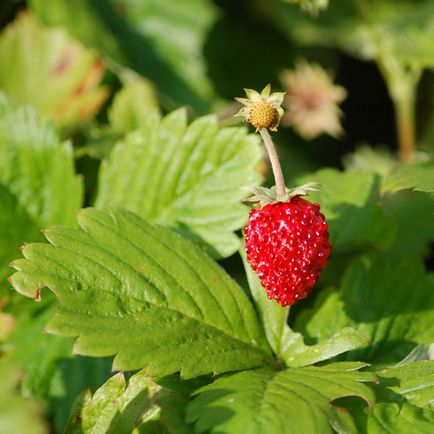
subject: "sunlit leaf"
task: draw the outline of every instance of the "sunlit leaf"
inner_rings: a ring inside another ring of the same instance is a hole
[[[377,434],[390,433],[405,434],[410,432],[431,434],[434,421],[434,410],[432,403],[434,380],[434,362],[425,362],[411,363],[404,366],[388,368],[384,370],[375,372],[379,381],[374,386],[377,397],[377,403],[370,411],[362,407],[353,401],[350,407],[357,416],[356,421],[359,433],[368,433]]]
[[[185,110],[178,110],[161,119],[155,114],[148,117],[141,130],[130,135],[116,145],[109,158],[101,168],[96,206],[100,208],[117,205],[128,209],[147,219],[172,228],[206,247],[208,252],[216,256],[229,256],[239,248],[239,238],[233,233],[247,222],[248,210],[241,202],[248,193],[241,191],[240,186],[259,184],[260,180],[256,167],[262,157],[262,152],[258,145],[258,139],[242,128],[220,128],[215,118],[211,116],[200,118],[187,126]]]
[[[75,404],[65,431],[66,434],[100,432],[115,434],[127,432],[154,433],[173,433],[186,434],[192,432],[183,419],[183,406],[187,398],[189,389],[183,385],[165,378],[157,384],[144,372],[140,371],[127,381],[122,373],[113,376],[92,395],[89,391],[85,392],[80,396]]]
[[[44,232],[50,244],[39,243],[26,245],[23,251],[25,258],[14,261],[13,266],[19,271],[11,277],[11,282],[18,291],[29,297],[40,297],[40,288],[49,287],[58,297],[58,310],[47,328],[54,333],[69,336],[79,336],[75,343],[75,352],[83,355],[102,356],[115,355],[114,369],[132,370],[146,367],[147,372],[157,376],[179,371],[186,378],[211,372],[215,373],[258,366],[269,358],[269,350],[253,308],[243,291],[229,278],[221,268],[191,243],[169,230],[151,225],[132,213],[116,209],[109,213],[88,209],[79,214],[79,229],[58,226]]]
[[[297,433],[333,433],[333,429],[343,433],[337,407],[333,406],[332,401],[347,396],[359,396],[371,405],[375,399],[373,391],[362,383],[376,380],[372,373],[357,372],[364,365],[357,363],[337,363],[322,367],[294,368],[278,372],[266,369],[251,370],[221,377],[211,384],[200,389],[195,400],[188,407],[188,420],[196,422],[196,431],[227,434],[244,432],[255,433],[279,433],[284,434]]]

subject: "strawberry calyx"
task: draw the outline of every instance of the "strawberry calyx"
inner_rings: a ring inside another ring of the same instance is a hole
[[[285,194],[279,194],[275,186],[268,188],[260,186],[250,186],[242,187],[242,189],[252,194],[243,201],[253,203],[258,203],[262,206],[270,203],[287,202],[292,198],[296,196],[304,196],[310,194],[308,193],[319,191],[319,189],[315,187],[321,184],[317,182],[310,182],[303,185],[295,187],[290,189],[285,187]]]

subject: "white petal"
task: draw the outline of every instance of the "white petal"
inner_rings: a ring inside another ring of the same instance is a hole
[[[268,99],[269,102],[273,104],[274,107],[275,105],[276,104],[282,104],[286,92],[274,92]]]
[[[236,117],[240,117],[238,116],[247,117],[249,114],[249,108],[247,107],[243,107],[233,116]]]
[[[270,94],[271,90],[271,85],[269,84],[267,84],[261,92],[261,96],[264,98],[268,98]]]
[[[258,102],[262,100],[261,95],[255,90],[251,89],[247,89],[245,88],[244,90],[248,99],[251,101],[249,102]]]
[[[250,104],[250,103],[249,99],[240,97],[235,97],[235,100],[244,105],[246,105]]]

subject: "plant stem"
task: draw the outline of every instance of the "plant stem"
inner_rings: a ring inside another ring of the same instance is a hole
[[[277,196],[284,196],[286,193],[286,189],[283,174],[277,153],[276,149],[269,133],[267,129],[259,130],[261,136],[263,140],[270,160],[275,181]]]
[[[376,49],[375,59],[386,83],[390,95],[394,105],[396,127],[400,161],[404,164],[411,162],[416,143],[415,126],[415,102],[417,87],[423,69],[416,67],[408,68],[395,56],[393,52],[384,41],[384,36],[379,33],[375,24],[372,19],[373,13],[367,0],[357,0],[356,3],[360,13],[366,24],[372,42]]]
[[[402,163],[406,164],[411,162],[415,146],[415,127],[414,123],[415,105],[414,96],[413,92],[409,92],[409,95],[398,100],[397,98],[394,102],[395,104],[395,117],[396,121],[399,150],[399,158]]]

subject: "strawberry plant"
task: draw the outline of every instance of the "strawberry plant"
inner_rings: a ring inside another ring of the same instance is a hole
[[[69,2],[58,0],[6,1],[0,8],[0,433],[272,433],[431,433],[434,422],[434,180],[432,86],[433,0],[267,0],[231,2],[220,0]],[[245,86],[246,98],[236,98]]]

